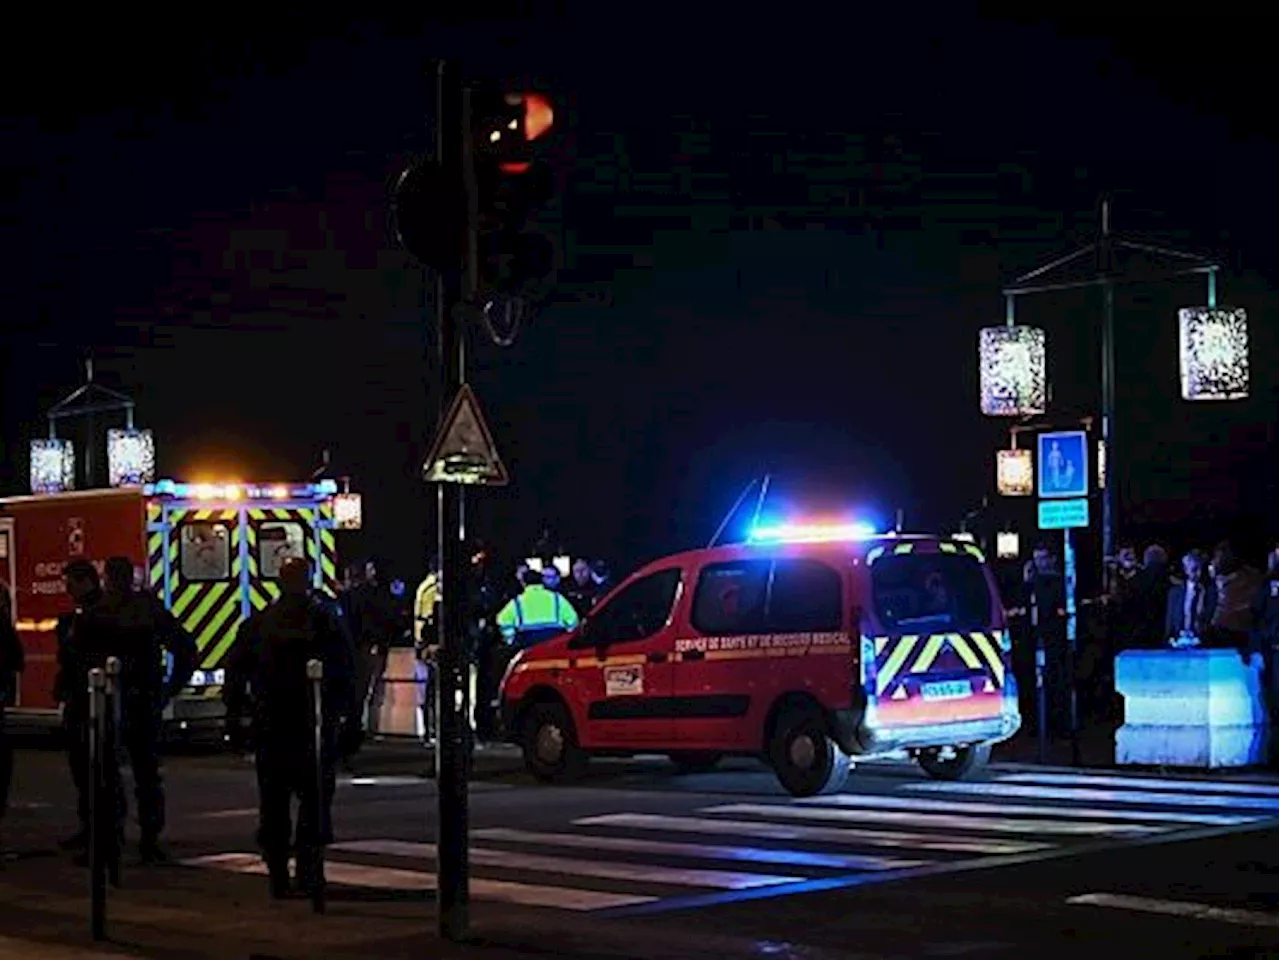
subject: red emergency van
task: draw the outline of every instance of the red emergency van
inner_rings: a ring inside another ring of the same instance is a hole
[[[500,694],[504,730],[523,749],[526,765],[538,779],[550,780],[572,774],[587,756],[665,753],[683,770],[707,770],[727,755],[762,756],[791,794],[802,797],[840,788],[853,758],[908,751],[931,777],[960,778],[985,764],[993,744],[1012,736],[1020,724],[1008,635],[996,585],[979,549],[970,543],[929,536],[871,536],[838,528],[788,528],[758,535],[748,543],[682,553],[650,563],[618,585],[575,630],[518,654],[505,673]]]

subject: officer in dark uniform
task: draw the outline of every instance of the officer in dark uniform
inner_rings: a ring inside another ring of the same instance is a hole
[[[79,852],[78,862],[86,864],[90,822],[89,793],[90,780],[88,671],[92,669],[103,669],[108,656],[118,655],[115,626],[105,611],[105,600],[97,570],[87,560],[75,560],[65,566],[64,573],[66,588],[76,605],[74,612],[59,619],[58,673],[55,682],[55,696],[64,706],[64,725],[68,740],[68,758],[77,795],[78,832],[58,844],[64,849]],[[122,796],[116,776],[117,799],[119,822],[123,821]]]
[[[330,813],[335,782],[334,767],[337,734],[350,711],[357,708],[355,660],[352,641],[332,609],[309,596],[309,570],[305,560],[290,557],[280,569],[281,596],[250,623],[247,635],[234,651],[224,689],[229,725],[236,729],[250,695],[253,704],[255,750],[260,805],[258,839],[268,871],[272,896],[280,899],[291,892],[288,859],[293,837],[291,802],[295,795],[299,801],[296,842],[298,886],[309,893],[323,882],[323,847],[332,841]],[[316,760],[312,750],[314,714],[306,668],[312,658],[323,663],[322,797],[316,798]]]
[[[111,557],[106,563],[106,592],[103,612],[114,622],[121,661],[121,744],[127,750],[133,774],[140,835],[139,853],[142,863],[160,862],[166,859],[158,841],[165,822],[165,802],[158,751],[163,710],[171,698],[188,684],[196,666],[197,650],[194,639],[152,594],[134,591],[134,567],[126,557]],[[169,680],[165,682],[164,653],[172,654],[173,668]]]

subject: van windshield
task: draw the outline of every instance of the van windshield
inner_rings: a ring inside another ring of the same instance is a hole
[[[873,600],[878,618],[886,630],[907,633],[969,632],[989,630],[994,623],[991,594],[979,560],[968,554],[910,554],[882,556],[871,567]]]

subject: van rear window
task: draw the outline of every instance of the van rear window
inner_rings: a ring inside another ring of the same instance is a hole
[[[871,567],[873,600],[878,618],[886,630],[908,633],[968,632],[990,629],[993,621],[993,607],[990,590],[981,565],[977,559],[967,554],[910,554],[881,556]]]

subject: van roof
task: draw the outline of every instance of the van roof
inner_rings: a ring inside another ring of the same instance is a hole
[[[795,552],[850,555],[864,557],[879,548],[886,550],[894,546],[924,544],[954,544],[959,552],[964,552],[982,561],[985,557],[976,545],[947,536],[924,534],[900,534],[894,533],[855,539],[807,540],[732,543],[714,547],[687,550],[657,558],[643,566],[642,570],[674,562],[687,563],[702,563],[727,561]]]

